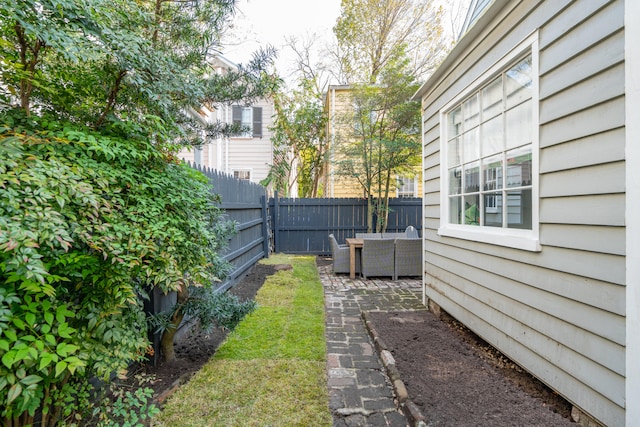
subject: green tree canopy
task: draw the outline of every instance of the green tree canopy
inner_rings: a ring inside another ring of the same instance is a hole
[[[388,200],[391,191],[395,189],[395,175],[406,173],[414,173],[414,167],[420,164],[420,102],[410,100],[418,86],[413,75],[407,70],[408,62],[391,63],[381,72],[380,85],[352,85],[353,102],[354,108],[352,112],[339,115],[337,120],[342,122],[343,131],[337,139],[337,174],[356,180],[368,200],[368,214],[367,223],[369,231],[381,232],[386,229],[388,213]],[[378,219],[377,223],[373,223],[374,213]]]
[[[323,176],[326,156],[325,126],[327,122],[327,118],[318,95],[314,91],[312,83],[308,81],[301,83],[298,89],[289,94],[282,92],[275,96],[274,100],[275,114],[274,122],[272,127],[273,135],[271,140],[274,145],[274,163],[270,169],[269,175],[263,184],[273,183],[275,189],[285,196],[316,197],[321,196],[320,180]],[[290,193],[290,187],[295,181],[298,185],[298,191],[296,195]]]
[[[235,2],[231,0],[182,1],[178,0],[26,0],[3,2],[0,6],[0,62],[3,84],[0,90],[0,102],[4,107],[17,103],[27,114],[35,110],[100,129],[125,121],[138,123],[138,132],[146,132],[154,137],[157,143],[201,143],[196,132],[198,125],[187,113],[188,108],[215,102],[247,101],[270,93],[279,82],[267,72],[275,52],[271,49],[257,52],[251,62],[224,76],[215,74],[208,61],[220,48],[220,31],[232,14]],[[240,130],[219,125],[209,132],[236,132]]]
[[[423,78],[434,69],[444,57],[446,52],[441,21],[443,14],[442,8],[435,7],[431,0],[341,0],[341,14],[334,28],[334,32],[337,38],[336,55],[341,73],[339,77],[341,84],[379,84],[384,69],[390,64],[407,58],[410,62],[409,69],[418,79]]]
[[[188,111],[208,103],[250,102],[252,98],[267,96],[279,82],[267,72],[273,56],[272,50],[258,51],[251,62],[223,76],[215,73],[209,62],[220,47],[219,35],[234,10],[234,0],[11,0],[0,2],[0,283],[0,424],[10,427],[32,425],[37,417],[45,427],[92,412],[88,378],[97,375],[105,379],[124,370],[132,360],[140,360],[148,349],[147,327],[141,297],[154,288],[178,293],[180,303],[172,310],[170,323],[175,326],[186,312],[213,323],[213,303],[199,304],[189,297],[188,286],[207,287],[224,277],[229,267],[220,254],[235,226],[225,220],[206,177],[176,160],[175,151],[182,144],[198,144],[203,130]],[[219,123],[206,131],[210,133],[242,131]],[[193,292],[202,300],[203,292]]]

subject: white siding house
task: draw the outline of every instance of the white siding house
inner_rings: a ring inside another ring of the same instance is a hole
[[[230,105],[222,104],[202,106],[192,114],[206,125],[218,122],[227,123],[239,123],[252,130],[245,134],[228,138],[223,137],[207,138],[208,142],[199,149],[182,150],[179,154],[180,158],[198,165],[218,170],[234,176],[240,179],[245,179],[258,183],[267,177],[270,167],[273,163],[273,146],[271,140],[272,117],[274,113],[273,103],[267,99],[261,99],[249,106],[243,105]],[[213,65],[217,72],[224,73],[228,68],[235,69],[236,65],[222,57],[217,57]]]
[[[415,95],[422,100],[423,131],[424,301],[442,308],[570,401],[578,412],[608,426],[640,425],[640,189],[640,69],[639,2],[592,0],[498,0],[473,2],[465,33],[446,59]]]

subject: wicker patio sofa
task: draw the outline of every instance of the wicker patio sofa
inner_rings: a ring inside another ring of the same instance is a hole
[[[394,281],[399,277],[406,276],[422,276],[423,272],[422,259],[422,239],[399,238],[395,240],[394,275]]]
[[[382,237],[382,233],[355,233],[355,237],[361,239],[381,239]]]
[[[405,232],[385,232],[383,233],[382,234],[382,238],[385,239],[391,239],[402,238],[406,238],[407,236]]]
[[[363,239],[362,257],[361,259],[362,275],[364,279],[374,276],[387,276],[394,279],[394,258],[395,250],[394,239]]]

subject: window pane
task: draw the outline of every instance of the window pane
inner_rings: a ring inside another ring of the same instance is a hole
[[[530,188],[524,190],[507,192],[507,228],[532,229],[532,197]]]
[[[531,73],[532,57],[528,56],[505,73],[505,88],[507,100],[506,103],[507,109],[522,102],[532,97],[532,78]]]
[[[250,180],[250,170],[234,170],[233,172],[234,178],[244,180]]]
[[[525,147],[507,152],[507,188],[511,187],[530,186],[532,183],[532,161],[531,146]]]
[[[527,102],[516,107],[506,112],[506,147],[511,148],[527,144],[532,142],[532,101],[527,101]]]
[[[502,195],[501,191],[496,193],[489,193],[484,195],[484,225],[494,227],[502,227]]]
[[[475,128],[462,135],[462,145],[463,163],[465,163],[479,159],[479,128]]]
[[[503,116],[500,115],[482,124],[481,127],[482,140],[481,145],[482,156],[486,156],[498,153],[504,151],[503,124]]]
[[[448,143],[448,154],[447,152],[448,160],[448,167],[455,166],[461,164],[461,150],[460,137],[452,139]]]
[[[448,139],[450,139],[457,135],[459,135],[462,131],[462,111],[460,106],[459,106],[448,114]]]
[[[449,199],[450,203],[449,208],[449,223],[456,224],[461,224],[461,197],[450,197]]]
[[[482,116],[482,120],[485,121],[501,112],[503,108],[502,105],[503,94],[502,85],[502,77],[500,76],[483,88],[481,92]]]
[[[479,124],[479,107],[478,94],[476,94],[463,103],[464,130],[466,131]]]
[[[479,163],[478,161],[464,166],[464,193],[478,192],[480,187],[479,172]]]
[[[415,179],[409,177],[399,176],[397,179],[397,197],[415,197]]]
[[[502,156],[494,156],[494,157],[483,159],[483,191],[487,191],[494,190],[502,188]]]
[[[459,166],[457,168],[449,170],[449,194],[452,195],[461,193],[462,174],[462,170]]]
[[[251,130],[253,125],[252,116],[252,111],[253,111],[251,107],[244,107],[242,111],[242,126],[250,129],[248,131],[243,133],[244,136],[251,137],[252,135],[252,130]]]
[[[464,223],[470,225],[480,225],[480,224],[479,194],[464,196],[465,204],[465,214]]]

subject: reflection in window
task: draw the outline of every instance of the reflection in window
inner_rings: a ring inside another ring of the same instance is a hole
[[[478,194],[464,196],[465,208],[464,223],[470,225],[480,225],[480,216],[479,197]]]
[[[450,201],[449,212],[449,222],[453,224],[461,224],[461,197],[452,197],[448,200]]]
[[[460,167],[449,170],[449,194],[462,194],[462,169]]]
[[[491,227],[532,229],[532,146],[533,141],[532,56],[528,56],[509,66],[506,70],[451,109],[447,116],[447,156],[449,209],[449,223]]]
[[[507,191],[507,228],[531,229],[532,225],[532,217],[531,213],[532,205],[532,200],[531,189],[525,189],[517,191]]]
[[[497,192],[493,193],[484,193],[484,225],[492,227],[502,227],[503,220],[502,217],[502,192]]]

